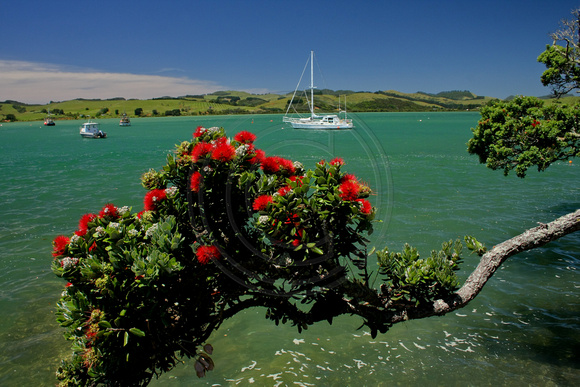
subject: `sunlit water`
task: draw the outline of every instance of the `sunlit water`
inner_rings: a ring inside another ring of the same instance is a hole
[[[554,164],[545,173],[531,171],[525,180],[489,170],[466,152],[466,144],[479,117],[478,113],[377,113],[354,115],[356,130],[317,132],[284,128],[279,115],[132,119],[132,127],[118,127],[118,120],[100,120],[109,137],[104,140],[82,139],[77,132],[80,121],[57,122],[57,126],[48,129],[40,123],[3,123],[0,132],[0,386],[55,385],[54,371],[61,357],[67,356],[70,349],[54,319],[54,307],[64,284],[50,272],[51,242],[56,235],[73,232],[82,213],[98,212],[104,204],[129,205],[139,212],[144,192],[138,177],[150,168],[160,168],[176,143],[189,139],[196,126],[224,126],[230,136],[243,129],[258,134],[257,145],[271,155],[275,154],[301,161],[309,168],[322,158],[344,157],[347,171],[357,174],[379,192],[371,198],[384,222],[377,225],[370,244],[400,250],[406,242],[418,247],[424,256],[447,240],[473,234],[490,247],[542,222],[547,222],[580,207],[579,162]],[[510,258],[467,307],[450,315],[399,324],[373,340],[356,317],[342,316],[331,325],[322,322],[301,333],[291,326],[277,326],[264,318],[264,309],[250,309],[225,322],[209,341],[213,344],[216,369],[203,379],[196,378],[193,364],[186,362],[151,385],[317,385],[580,385],[580,300],[579,296],[580,236],[578,232],[542,248]],[[462,278],[476,265],[477,257],[466,256]]]

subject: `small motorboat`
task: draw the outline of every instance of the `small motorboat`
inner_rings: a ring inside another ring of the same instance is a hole
[[[44,125],[47,126],[55,126],[55,122],[54,121],[51,117],[50,111],[48,111],[48,114],[44,121]]]
[[[95,122],[93,122],[89,119],[90,120],[86,122],[81,125],[80,130],[80,135],[84,138],[106,138],[107,134],[99,129],[99,124]]]
[[[125,114],[127,113],[123,113],[123,114],[120,120],[120,126],[131,126],[131,123],[129,117]]]

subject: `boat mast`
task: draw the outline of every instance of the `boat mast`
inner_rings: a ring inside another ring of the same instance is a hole
[[[314,90],[313,71],[313,50],[311,50],[311,56],[310,60],[311,68],[311,83],[310,87],[311,91],[311,101],[310,99],[311,105],[311,109],[310,107],[311,112],[311,116],[314,117],[314,102],[313,98],[314,94]]]

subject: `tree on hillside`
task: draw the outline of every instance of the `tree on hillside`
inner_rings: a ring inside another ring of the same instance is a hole
[[[373,230],[375,210],[367,199],[372,190],[347,170],[342,159],[318,162],[314,168],[307,171],[302,164],[276,156],[267,156],[253,145],[257,136],[242,130],[229,141],[223,128],[197,128],[191,140],[179,144],[161,171],[149,170],[141,179],[145,189],[144,210],[136,214],[129,208],[106,204],[98,214],[83,215],[73,236],[57,236],[53,242],[53,272],[68,282],[57,305],[57,318],[72,343],[73,354],[56,371],[62,385],[145,385],[155,376],[172,369],[181,358],[192,358],[199,377],[214,369],[213,347],[205,342],[223,321],[248,308],[265,307],[267,320],[295,325],[299,331],[313,324],[346,314],[358,316],[374,337],[399,322],[444,314],[467,305],[506,259],[525,250],[533,249],[580,229],[580,210],[529,230],[488,250],[473,237],[443,243],[441,249],[423,257],[409,244],[400,252],[370,248],[367,237]],[[532,164],[543,170],[555,161],[578,155],[577,107],[544,107],[538,100],[523,97],[507,103],[494,102],[482,111],[482,117],[467,148],[493,169],[514,170],[522,178]],[[482,256],[479,264],[461,287],[456,273],[461,262],[464,246]],[[367,260],[378,259],[379,271],[372,279]]]

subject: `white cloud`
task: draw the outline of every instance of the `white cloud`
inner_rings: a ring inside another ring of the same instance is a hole
[[[0,60],[0,101],[9,100],[14,100],[26,103],[35,103],[44,104],[50,101],[61,101],[79,98],[96,99],[104,99],[118,97],[144,99],[166,96],[177,96],[209,93],[219,90],[227,90],[227,88],[208,81],[190,79],[185,77],[172,77],[153,75],[144,75],[125,73],[109,73],[90,70],[78,70],[50,64],[4,60]]]

